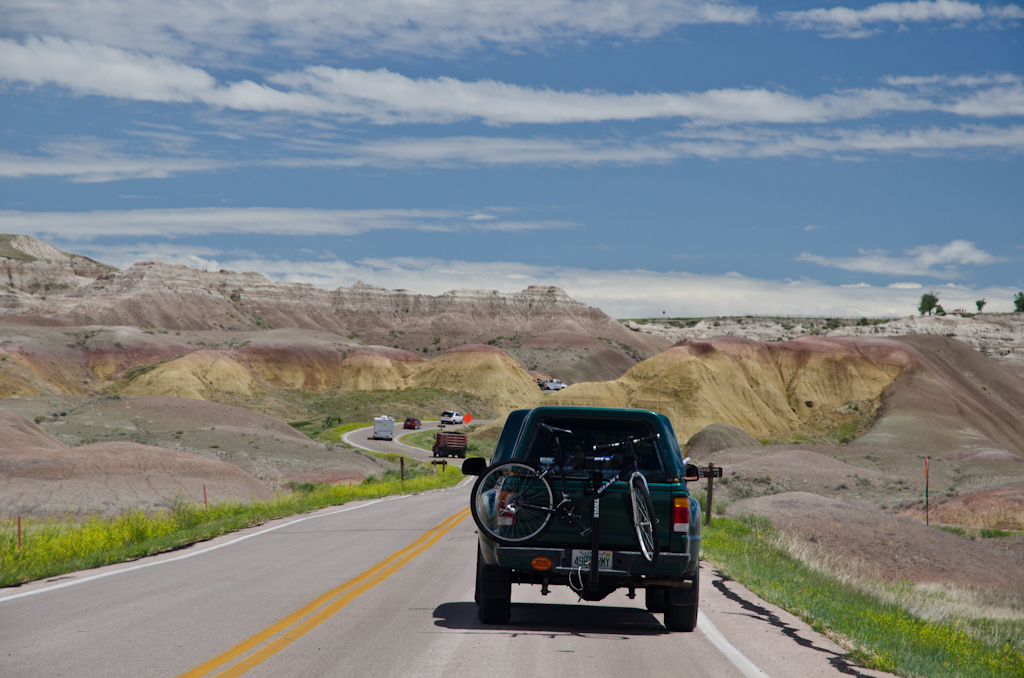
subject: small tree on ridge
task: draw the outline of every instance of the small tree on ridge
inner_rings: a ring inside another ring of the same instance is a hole
[[[926,313],[930,316],[937,305],[939,300],[934,291],[922,295],[918,309],[923,317]]]
[[[987,301],[983,298],[981,299],[976,301],[975,303],[977,307],[978,312],[980,313],[983,311],[983,307],[987,304]]]
[[[1024,312],[1024,292],[1018,292],[1013,301],[1014,301],[1015,311],[1018,312]]]

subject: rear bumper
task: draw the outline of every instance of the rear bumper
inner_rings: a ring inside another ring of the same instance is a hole
[[[696,568],[696,557],[688,553],[660,552],[656,566],[651,566],[638,551],[613,551],[612,568],[599,570],[601,581],[611,585],[640,587],[652,585],[687,586]],[[571,565],[571,549],[497,546],[490,550],[485,545],[482,552],[487,563],[512,570],[520,574],[512,580],[522,582],[540,582],[545,579],[555,584],[567,579],[571,573],[586,575],[587,570],[578,573]],[[551,567],[547,569],[538,569],[534,563],[539,560],[542,566],[550,561]]]

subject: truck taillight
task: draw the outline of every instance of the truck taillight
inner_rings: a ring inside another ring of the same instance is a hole
[[[499,528],[510,528],[514,526],[515,522],[515,514],[516,508],[513,502],[520,494],[502,489],[499,493],[498,500],[498,504],[497,523]]]
[[[688,532],[690,515],[689,499],[686,497],[678,497],[673,499],[672,522],[672,526],[673,532],[682,533]]]

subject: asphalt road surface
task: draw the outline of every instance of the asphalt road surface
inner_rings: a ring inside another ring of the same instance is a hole
[[[419,676],[673,676],[729,678],[885,675],[847,666],[838,647],[791,616],[761,602],[743,588],[704,568],[697,632],[667,633],[660,617],[643,609],[642,595],[631,601],[620,591],[598,603],[578,602],[570,590],[557,588],[543,598],[538,587],[514,586],[512,621],[503,627],[479,624],[473,600],[476,534],[468,509],[469,485],[452,489],[348,505],[273,522],[167,554],[0,591],[0,676],[7,678],[72,676],[76,678],[274,677]]]

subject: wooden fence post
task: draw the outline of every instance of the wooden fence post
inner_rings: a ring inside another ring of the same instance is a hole
[[[705,517],[705,525],[708,526],[711,524],[713,503],[713,489],[714,467],[713,462],[709,462],[708,469],[707,501],[707,509]]]
[[[405,478],[405,471],[404,456],[400,456],[400,465],[401,481],[404,482]]]

